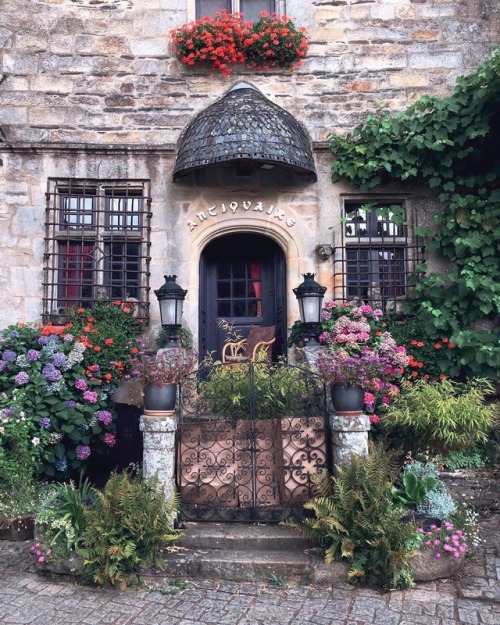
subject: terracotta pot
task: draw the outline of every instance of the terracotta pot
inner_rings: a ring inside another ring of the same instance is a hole
[[[156,416],[160,413],[172,413],[175,409],[178,385],[176,383],[159,385],[153,383],[145,386],[143,390],[144,394],[144,414],[151,414]]]
[[[331,397],[333,406],[336,413],[342,415],[350,415],[354,416],[363,414],[364,402],[364,390],[361,386],[346,384],[331,384]]]

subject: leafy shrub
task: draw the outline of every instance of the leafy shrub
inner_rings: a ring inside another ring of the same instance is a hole
[[[69,309],[68,313],[69,321],[66,331],[74,335],[77,342],[81,342],[86,348],[81,362],[87,379],[99,381],[103,384],[114,384],[122,378],[130,367],[129,360],[142,349],[142,342],[138,337],[142,329],[143,321],[135,317],[133,304],[119,301],[111,302],[104,301],[97,304],[92,308],[85,308]]]
[[[82,548],[78,551],[84,558],[85,574],[88,580],[102,586],[114,586],[122,589],[138,578],[142,567],[163,565],[161,548],[180,538],[180,533],[173,529],[173,520],[177,507],[177,500],[174,496],[170,502],[165,501],[165,496],[157,477],[145,479],[140,471],[131,468],[121,473],[112,473],[102,492],[97,492],[97,498],[94,504],[85,511],[85,528],[82,538]]]
[[[299,416],[313,413],[324,400],[323,384],[320,379],[309,371],[288,365],[284,361],[272,364],[263,360],[253,363],[243,363],[236,365],[226,365],[216,362],[204,361],[206,379],[200,383],[200,401],[204,411],[222,417],[230,417],[234,419],[247,419],[253,408],[257,417],[266,418],[273,416]]]
[[[13,466],[16,471],[16,455],[23,454],[30,457],[30,467],[36,466],[38,472],[51,476],[65,477],[84,467],[89,456],[95,452],[99,453],[115,444],[113,412],[108,396],[113,387],[87,375],[82,365],[88,349],[83,342],[76,341],[68,326],[60,326],[29,324],[18,324],[7,328],[0,334],[0,444],[4,461],[14,462]]]
[[[386,430],[392,430],[410,437],[412,446],[423,451],[427,449],[433,454],[438,454],[467,447],[476,441],[486,441],[488,433],[492,426],[496,409],[494,405],[486,405],[485,400],[487,395],[493,392],[493,385],[486,379],[473,379],[466,384],[462,385],[447,380],[431,383],[424,380],[418,380],[413,384],[407,383],[402,385],[400,394],[395,396],[384,417],[382,423]]]
[[[486,452],[477,444],[476,444],[467,449],[451,452],[440,458],[440,461],[446,469],[453,471],[458,469],[483,468],[486,463]]]
[[[38,509],[36,515],[37,540],[33,546],[32,551],[40,564],[66,558],[77,552],[82,543],[82,538],[86,523],[85,512],[94,502],[96,498],[96,492],[87,479],[81,480],[77,488],[73,482],[52,485],[52,493],[46,498]]]
[[[337,477],[324,476],[318,479],[319,495],[304,506],[314,513],[314,518],[307,518],[302,521],[290,521],[286,523],[319,543],[325,550],[325,561],[329,563],[346,557],[350,564],[348,579],[351,583],[364,582],[385,588],[403,588],[413,585],[409,563],[411,553],[409,542],[414,533],[413,525],[401,522],[399,509],[393,502],[393,485],[399,471],[396,452],[386,452],[381,445],[375,445],[368,457],[354,456],[348,464],[339,468]]]

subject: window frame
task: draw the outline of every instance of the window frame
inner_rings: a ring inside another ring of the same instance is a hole
[[[424,248],[422,238],[416,235],[417,216],[407,195],[341,195],[341,245],[335,251],[334,264],[335,282],[334,299],[338,301],[352,301],[357,299],[386,311],[393,309],[399,312],[409,292],[408,277],[423,260]],[[405,223],[399,226],[389,219],[376,215],[375,210],[377,206],[388,206],[397,204],[403,207],[405,215]],[[355,210],[362,213],[361,207],[366,204],[375,204],[373,210],[360,215],[361,220],[349,219],[347,215]],[[383,267],[381,257],[384,253],[392,255]],[[351,268],[357,264],[357,273]],[[353,253],[357,251],[357,261]],[[356,292],[353,294],[353,284]],[[387,224],[382,227],[378,224]]]
[[[42,320],[47,321],[55,315],[60,316],[68,306],[89,307],[104,299],[134,301],[138,315],[147,322],[149,318],[149,287],[151,198],[151,183],[149,179],[120,180],[61,178],[49,178],[47,182],[45,232],[43,296]],[[128,250],[133,250],[136,245],[136,252],[129,258]],[[120,245],[124,252],[117,254]]]
[[[199,4],[198,0],[188,0],[187,7],[187,17],[188,21],[192,21],[201,17],[201,9],[199,9]],[[285,13],[285,0],[274,0],[274,9],[270,12],[274,13],[283,14]],[[230,6],[230,12],[240,12],[240,0],[228,0],[228,6]],[[261,9],[264,10],[270,10],[268,9]],[[220,1],[224,3],[224,0]]]

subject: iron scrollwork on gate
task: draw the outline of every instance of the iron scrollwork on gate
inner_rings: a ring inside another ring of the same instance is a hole
[[[177,477],[181,500],[181,515],[184,520],[229,521],[256,521],[277,522],[287,517],[300,515],[303,504],[314,495],[313,474],[324,470],[328,465],[327,456],[326,395],[323,383],[312,371],[283,363],[256,362],[233,365],[215,364],[192,375],[182,384],[177,466]]]

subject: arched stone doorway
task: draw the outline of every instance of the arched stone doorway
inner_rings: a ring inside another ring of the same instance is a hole
[[[261,234],[249,233],[236,233],[224,235],[213,240],[203,249],[200,260],[199,350],[202,357],[209,352],[216,359],[220,359],[226,333],[219,325],[220,320],[228,321],[241,336],[246,336],[250,325],[275,325],[276,342],[273,346],[273,360],[286,352],[286,264],[284,252],[274,240]]]

